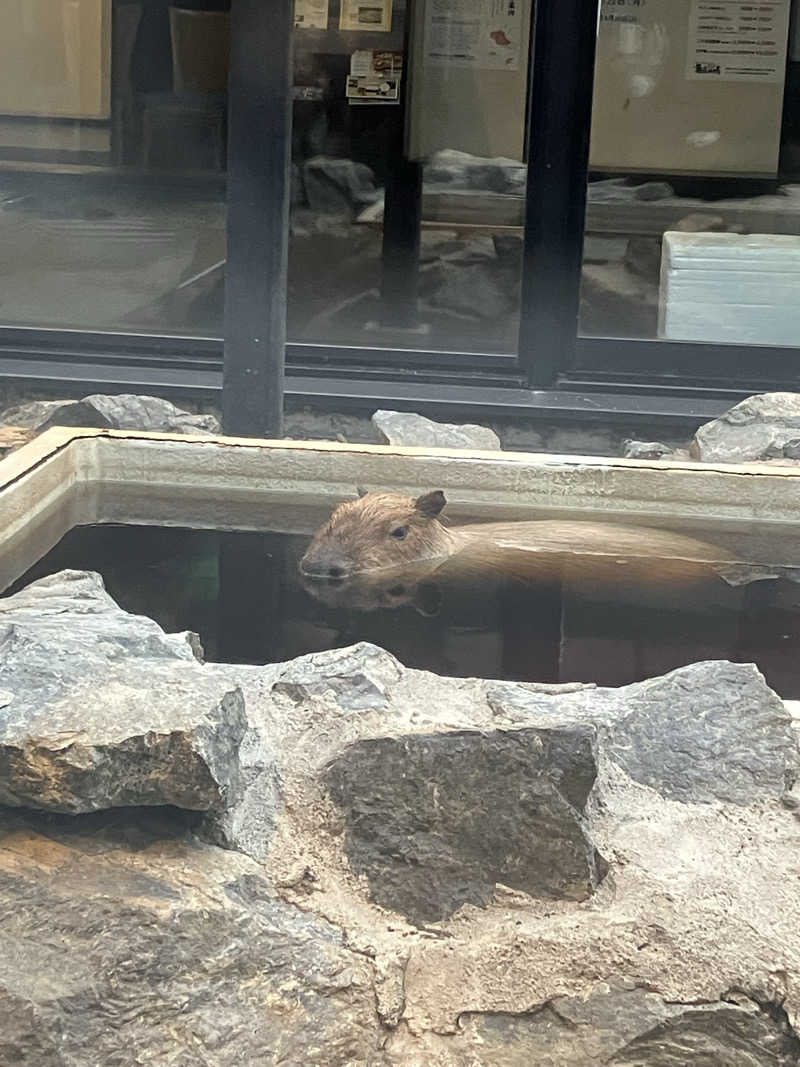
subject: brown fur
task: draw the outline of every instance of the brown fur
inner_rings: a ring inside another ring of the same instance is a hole
[[[433,558],[449,556],[456,548],[447,530],[433,515],[445,503],[438,504],[437,494],[427,494],[415,500],[397,493],[369,493],[355,500],[346,502],[335,509],[328,523],[316,533],[300,564],[301,570],[306,575],[345,577]],[[392,537],[392,530],[407,528],[405,539]]]
[[[592,560],[597,568],[619,572],[621,563],[647,567],[647,561],[656,560],[665,579],[676,571],[672,564],[708,565],[737,561],[731,554],[693,538],[653,528],[579,521],[541,520],[478,524],[448,530],[437,517],[446,503],[443,493],[436,492],[414,499],[395,493],[370,493],[340,505],[323,528],[317,532],[301,562],[301,570],[306,576],[343,578],[429,560],[459,557],[473,569],[504,570],[536,575],[564,560]],[[391,535],[399,527],[407,527],[407,535],[401,541]]]

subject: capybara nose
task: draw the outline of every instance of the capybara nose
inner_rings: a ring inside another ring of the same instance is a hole
[[[300,572],[307,577],[341,579],[347,576],[347,569],[343,562],[326,555],[322,556],[304,556],[300,562]]]

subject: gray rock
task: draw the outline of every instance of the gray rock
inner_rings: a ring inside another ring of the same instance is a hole
[[[273,824],[277,792],[276,772],[267,741],[250,731],[240,690],[226,678],[213,674],[197,662],[190,635],[166,635],[154,621],[122,612],[106,593],[99,575],[68,571],[37,581],[16,595],[0,601],[0,669],[5,695],[0,712],[0,803],[48,811],[80,813],[121,806],[168,805],[212,813],[209,831],[223,842],[261,856]]]
[[[794,786],[800,767],[800,756],[787,709],[753,665],[717,661],[685,666],[664,676],[616,689],[598,689],[549,697],[522,684],[490,683],[487,687],[488,701],[498,715],[545,724],[551,717],[568,715],[580,721],[595,723],[600,731],[601,747],[632,779],[659,792],[666,799],[709,804],[716,800],[744,806],[771,797],[779,798]]]
[[[283,666],[272,685],[272,692],[287,697],[295,704],[312,703],[330,697],[340,707],[349,711],[386,708],[388,704],[387,690],[400,677],[401,667],[393,658],[375,646],[361,645],[353,648],[335,650],[331,653],[302,657]]]
[[[98,1063],[275,1064],[465,1067],[483,1064],[649,1067],[685,1064],[786,1067],[800,1061],[794,1025],[800,1014],[800,895],[797,890],[798,709],[780,704],[753,666],[723,663],[699,664],[621,689],[489,682],[410,671],[374,645],[363,644],[263,667],[197,663],[185,635],[171,636],[115,607],[94,576],[66,573],[0,602],[0,621],[13,652],[14,679],[0,666],[0,723],[12,722],[22,698],[61,707],[91,664],[92,696],[84,701],[86,722],[96,725],[106,686],[129,669],[132,710],[117,718],[120,730],[167,706],[168,693],[182,685],[186,718],[209,697],[241,691],[246,718],[237,752],[239,797],[229,790],[218,810],[126,808],[75,816],[0,808],[0,1063],[93,1067]],[[90,795],[103,776],[86,775]]]
[[[449,185],[455,188],[507,193],[524,191],[527,171],[525,166],[518,161],[502,157],[490,158],[477,157],[459,151],[447,149],[433,154],[424,171],[425,181],[429,183]]]
[[[302,179],[307,200],[313,211],[328,215],[353,217],[358,210],[377,201],[380,195],[375,186],[373,172],[366,165],[346,159],[317,156],[306,161],[303,167]]]
[[[501,443],[496,433],[489,428],[471,424],[457,425],[436,422],[418,414],[383,410],[377,410],[372,417],[372,422],[386,443],[397,446],[455,448],[495,451],[501,451]]]
[[[800,435],[800,394],[779,392],[754,395],[742,401],[718,418],[700,427],[695,435],[690,448],[692,458],[711,463],[732,463],[758,461],[783,452],[784,445],[792,445]]]
[[[425,294],[426,300],[430,306],[481,319],[501,319],[513,313],[515,300],[513,287],[487,263],[474,263],[466,265],[442,260],[437,266],[438,276],[431,291]]]
[[[645,460],[650,459],[659,459],[674,454],[674,449],[659,442],[652,441],[626,440],[624,443],[624,458]]]
[[[346,816],[346,853],[354,870],[368,879],[373,900],[419,924],[446,919],[466,903],[487,906],[497,881],[536,897],[576,900],[588,898],[608,868],[588,839],[582,822],[586,803],[596,775],[593,730],[575,724],[558,729],[497,732],[461,732],[368,740],[352,745],[328,768],[327,780],[332,796]]]
[[[0,814],[0,1063],[46,1067],[93,1067],[102,1063],[131,1067],[141,1063],[237,1067],[248,1064],[312,1064],[329,1067],[368,1062],[375,1055],[380,1034],[368,961],[345,948],[342,930],[279,899],[259,866],[246,858],[195,842],[180,824],[160,813],[133,811],[44,822],[31,816]]]
[[[40,433],[54,426],[75,426],[96,428],[191,434],[217,434],[221,432],[219,421],[212,415],[194,415],[161,398],[128,394],[110,395],[96,394],[77,400],[33,401],[7,410],[0,415],[0,424],[24,427]]]
[[[465,1013],[459,1020],[459,1033],[454,1043],[464,1059],[449,1061],[468,1064],[470,1049],[480,1048],[482,1063],[513,1067],[565,1067],[590,1067],[599,1063],[621,1067],[684,1067],[689,1063],[718,1067],[788,1067],[797,1063],[798,1042],[782,1013],[772,1015],[744,997],[728,1003],[697,1006],[665,1003],[657,994],[634,988],[593,992],[588,998],[558,997],[536,1011],[524,1013]],[[399,1053],[401,1041],[394,1043]],[[392,1063],[403,1061],[390,1057]]]

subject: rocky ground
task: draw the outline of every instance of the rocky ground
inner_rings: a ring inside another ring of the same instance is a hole
[[[205,664],[191,634],[167,635],[152,621],[119,610],[95,574],[62,571],[0,602],[0,982],[0,1063],[72,1067],[105,1064],[437,1065],[441,1067],[698,1064],[755,1067],[800,1063],[800,840],[797,730],[786,707],[750,665],[704,662],[619,690],[451,679],[406,669],[380,648],[362,645],[264,667]]]

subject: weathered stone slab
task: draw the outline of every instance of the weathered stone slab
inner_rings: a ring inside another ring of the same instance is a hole
[[[701,1006],[668,1003],[657,994],[638,988],[601,989],[585,997],[557,997],[535,1011],[520,1013],[466,1013],[460,1017],[458,1037],[446,1041],[414,1042],[399,1034],[389,1045],[389,1064],[412,1063],[425,1047],[426,1061],[442,1067],[467,1067],[473,1063],[473,1050],[480,1050],[481,1063],[514,1067],[595,1067],[602,1064],[617,1067],[687,1067],[688,1063],[724,1067],[790,1067],[797,1064],[800,1044],[780,1010],[771,1014],[746,997]]]
[[[568,715],[597,725],[602,750],[637,782],[652,787],[668,799],[704,803],[721,800],[743,806],[768,797],[780,797],[793,786],[800,768],[797,745],[787,710],[753,665],[718,661],[688,665],[665,676],[617,689],[601,689],[551,697],[520,684],[488,683],[487,696],[496,714],[543,724],[554,716]]]
[[[439,423],[418,414],[383,410],[377,410],[372,417],[372,422],[388,444],[399,446],[453,448],[500,451],[502,446],[496,433],[489,428],[471,424],[460,425]]]
[[[593,729],[574,725],[559,728],[482,732],[451,731],[447,733],[364,740],[348,747],[327,771],[328,785],[347,822],[345,851],[355,872],[367,877],[373,900],[421,923],[447,918],[466,902],[484,906],[491,900],[497,881],[538,897],[579,900],[589,896],[607,869],[583,827],[583,811],[596,775]]]
[[[148,812],[107,813],[49,822],[0,811],[0,1063],[45,1067],[93,1067],[100,1064],[174,1064],[180,1067],[309,1064],[334,1067],[368,1062],[377,1050],[379,1031],[368,961],[346,949],[341,929],[281,901],[257,864],[242,856],[192,841],[178,820]]]

